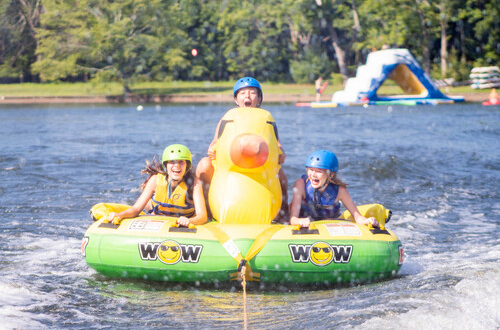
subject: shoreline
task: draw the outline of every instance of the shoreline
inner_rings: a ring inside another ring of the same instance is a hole
[[[0,96],[0,105],[31,104],[119,104],[132,103],[151,104],[170,103],[174,104],[191,103],[232,103],[233,101],[230,95],[224,94],[184,94],[162,95],[125,95],[106,96],[48,96],[44,97],[32,96],[21,97],[11,96]],[[315,94],[265,94],[265,103],[289,103],[293,104],[299,102],[314,102]],[[465,96],[465,102],[482,102],[488,99],[488,94],[483,93],[471,92],[472,93],[450,94],[448,96]],[[330,101],[330,95],[323,95],[320,101]]]
[[[125,95],[106,96],[48,96],[44,97],[32,96],[23,97],[5,96],[0,96],[0,104],[48,104],[52,103],[57,104],[63,104],[67,103],[74,104],[100,104],[117,104],[134,103],[149,104],[170,103],[174,104],[191,103],[230,103],[234,102],[230,95],[226,94],[184,94],[162,95]],[[277,103],[285,103],[310,102],[314,99],[314,95],[301,94],[269,94],[265,96],[266,102]]]

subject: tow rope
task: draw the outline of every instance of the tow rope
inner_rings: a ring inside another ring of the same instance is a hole
[[[260,281],[260,273],[253,272],[248,262],[254,258],[262,249],[276,232],[285,226],[283,225],[272,225],[259,234],[252,244],[246,256],[244,257],[232,239],[221,229],[215,226],[206,225],[205,228],[209,230],[212,234],[221,244],[228,253],[234,258],[238,265],[237,272],[230,274],[230,280],[243,280],[241,275],[244,271],[246,281]]]
[[[241,282],[243,290],[243,316],[244,326],[244,330],[247,330],[247,318],[246,299],[246,282],[245,277],[246,279],[245,270],[246,272],[246,267],[244,264],[241,268],[241,276],[242,282]]]

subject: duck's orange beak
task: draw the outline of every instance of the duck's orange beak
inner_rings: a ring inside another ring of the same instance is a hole
[[[255,168],[264,165],[269,155],[269,149],[267,144],[262,137],[254,134],[242,134],[235,138],[231,145],[230,154],[231,159],[234,164],[242,168]]]

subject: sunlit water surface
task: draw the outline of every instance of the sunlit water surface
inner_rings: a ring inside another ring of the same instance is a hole
[[[297,108],[290,105],[268,105],[278,124],[280,139],[287,153],[284,169],[289,179],[290,194],[294,181],[303,173],[305,157],[314,149],[330,149],[340,157],[340,177],[348,183],[351,195],[357,204],[378,202],[391,209],[394,215],[388,226],[402,241],[407,257],[398,277],[387,281],[352,287],[313,288],[250,286],[246,300],[248,327],[258,329],[282,328],[443,329],[498,329],[500,325],[500,107],[460,104],[436,106],[348,107],[332,109]],[[183,143],[191,148],[196,162],[204,155],[217,123],[229,105],[208,105],[145,106],[143,111],[136,111],[136,105],[114,106],[33,106],[0,108],[0,328],[243,328],[243,291],[238,283],[225,287],[199,287],[106,278],[88,267],[81,254],[81,238],[91,222],[87,211],[97,202],[133,203],[140,192],[138,187],[144,178],[139,175],[145,160],[159,154],[170,143]]]

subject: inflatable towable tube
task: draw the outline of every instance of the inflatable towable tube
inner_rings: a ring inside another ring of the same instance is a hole
[[[214,147],[216,158],[213,162],[214,172],[209,192],[209,202],[214,218],[221,223],[230,224],[270,224],[280,210],[282,194],[278,174],[280,167],[278,163],[279,150],[276,124],[272,116],[268,111],[258,108],[235,108],[228,111],[221,120],[219,131],[219,137]]]
[[[104,222],[109,213],[131,207],[127,205],[99,203],[91,209],[91,216],[94,221],[86,232],[82,241],[82,253],[88,265],[103,275],[118,278],[131,278],[169,282],[200,283],[223,283],[238,279],[241,260],[246,260],[246,281],[259,281],[265,283],[286,284],[294,286],[298,283],[331,285],[364,283],[392,277],[398,272],[403,262],[403,250],[401,242],[390,230],[369,227],[346,220],[324,220],[315,222],[308,228],[299,229],[295,226],[276,224],[221,224],[214,221],[190,228],[176,226],[176,217],[145,215],[123,220],[119,225]],[[359,205],[360,213],[366,216],[376,216],[379,223],[384,223],[391,213],[380,204]],[[347,219],[351,216],[346,212],[341,216]]]
[[[219,139],[215,146],[216,154],[215,169],[209,194],[211,210],[217,220],[200,226],[177,227],[177,217],[140,214],[137,218],[124,219],[117,225],[106,221],[110,212],[119,212],[131,207],[123,204],[101,203],[91,208],[91,216],[94,222],[87,230],[82,241],[82,253],[88,265],[100,273],[111,277],[132,278],[171,282],[206,283],[219,283],[240,279],[244,268],[246,281],[289,284],[350,284],[374,281],[394,276],[402,266],[404,253],[401,243],[394,233],[384,227],[390,216],[390,211],[379,204],[357,206],[363,216],[375,216],[381,228],[373,228],[353,222],[349,212],[344,212],[339,219],[316,221],[308,228],[270,223],[279,211],[281,202],[281,190],[278,175],[280,167],[278,163],[279,150],[277,132],[273,117],[266,110],[251,108],[238,108],[227,111],[219,127]]]

